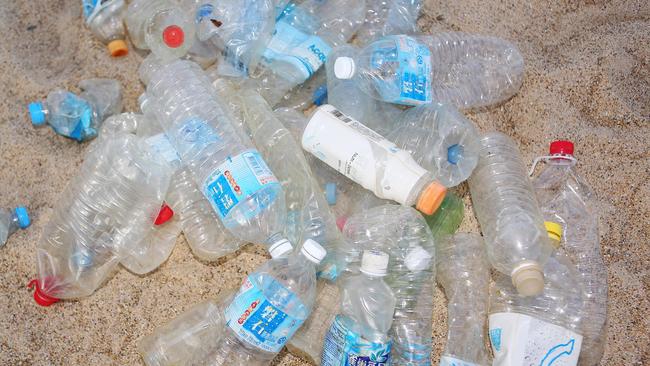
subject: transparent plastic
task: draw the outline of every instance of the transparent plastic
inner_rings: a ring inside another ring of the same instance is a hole
[[[118,41],[125,42],[126,36],[123,23],[123,19],[126,8],[126,2],[123,0],[97,1],[89,0],[82,0],[84,16],[88,27],[98,40],[105,44],[109,44],[114,41]],[[111,49],[109,46],[109,50],[113,56],[123,56],[128,52],[124,42],[124,46],[117,49]]]
[[[584,290],[584,318],[582,333],[584,337],[579,361],[579,365],[598,365],[603,354],[606,334],[608,287],[607,280],[607,270],[600,251],[597,205],[596,197],[588,185],[578,172],[575,165],[572,161],[560,158],[547,159],[547,164],[533,182],[545,219],[562,225],[563,229],[562,242],[560,251],[566,253],[575,265]]]
[[[518,148],[514,141],[505,135],[495,132],[484,135],[480,141],[479,161],[477,166],[469,180],[469,184],[474,210],[484,236],[489,260],[495,269],[509,276],[524,264],[533,264],[539,267],[543,265],[552,251],[552,246],[549,241],[540,209]]]
[[[21,208],[17,208],[10,210],[0,208],[0,248],[5,246],[9,237],[14,233],[20,229],[25,229],[29,224],[29,218],[26,224],[23,218],[21,222],[20,213],[17,211]]]
[[[454,234],[460,226],[464,217],[464,204],[461,198],[452,192],[447,192],[445,198],[440,206],[433,215],[424,216],[435,240],[438,240],[445,236]]]
[[[436,243],[437,257],[438,282],[443,286],[448,302],[448,332],[446,346],[441,358],[449,358],[461,364],[465,362],[472,365],[490,365],[488,353],[485,347],[485,330],[489,296],[490,269],[488,264],[482,237],[478,234],[461,233],[441,239]],[[449,366],[456,363],[448,362]]]
[[[413,34],[417,32],[417,19],[422,5],[420,0],[366,0],[367,8],[364,23],[357,33],[355,40],[362,44],[366,44],[380,37],[393,34]]]
[[[327,103],[327,88],[325,68],[321,67],[314,75],[303,83],[295,87],[281,99],[275,108],[288,108],[303,111],[309,108],[313,105],[319,106],[323,104]]]

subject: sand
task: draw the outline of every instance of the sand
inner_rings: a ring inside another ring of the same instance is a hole
[[[424,33],[451,30],[497,35],[517,43],[526,59],[526,76],[520,92],[507,103],[490,111],[468,115],[483,131],[500,130],[516,138],[526,161],[546,152],[549,141],[560,137],[574,140],[581,171],[600,199],[602,252],[609,272],[609,328],[603,365],[650,365],[650,250],[648,246],[650,207],[650,143],[650,6],[647,1],[519,1],[472,0],[468,1],[427,1],[419,23]],[[93,77],[114,77],[125,86],[125,111],[136,110],[136,97],[143,91],[135,73],[142,56],[133,51],[123,59],[110,59],[103,45],[93,39],[81,22],[79,0],[0,1],[0,29],[4,38],[0,44],[0,207],[27,204],[34,219],[31,229],[14,234],[0,255],[0,365],[141,365],[136,346],[139,339],[197,302],[237,287],[245,275],[267,259],[261,247],[249,246],[239,255],[216,265],[196,261],[181,236],[170,259],[151,275],[140,277],[121,269],[92,296],[78,301],[66,301],[47,308],[36,306],[25,286],[35,275],[35,246],[61,192],[81,162],[88,146],[57,136],[49,129],[34,129],[27,118],[26,105],[56,87],[75,89],[81,79]],[[446,336],[446,301],[442,292],[437,290],[434,311],[434,364],[438,361]],[[461,230],[479,231],[463,186],[467,211]],[[277,357],[276,365],[302,365],[306,362],[286,353]]]

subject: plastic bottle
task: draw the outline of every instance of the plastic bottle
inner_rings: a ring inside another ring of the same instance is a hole
[[[444,33],[433,36],[422,36],[418,37],[403,35],[388,36],[375,41],[356,53],[338,57],[334,64],[335,76],[341,79],[354,79],[360,89],[372,97],[387,102],[408,105],[416,105],[429,103],[433,101],[449,103],[461,109],[486,107],[506,100],[516,93],[520,86],[523,78],[523,58],[515,46],[499,38],[458,33]]]
[[[130,134],[120,134],[113,138],[97,140],[97,145],[89,151],[78,173],[60,197],[37,247],[38,276],[29,286],[37,285],[33,297],[39,304],[47,306],[61,299],[71,299],[90,295],[104,282],[123,258],[137,251],[137,245],[148,233],[160,210],[171,174],[169,166],[158,156],[152,152],[144,140]]]
[[[102,43],[107,44],[108,52],[114,57],[124,56],[128,53],[128,49],[123,21],[124,13],[126,9],[126,4],[124,0],[82,0],[83,13],[86,24],[92,32]]]
[[[566,253],[575,265],[583,287],[584,307],[584,320],[582,330],[583,338],[582,353],[579,360],[580,365],[598,365],[603,354],[606,329],[608,288],[607,281],[607,271],[600,252],[597,205],[596,198],[589,186],[577,171],[573,143],[569,141],[555,141],[550,144],[549,155],[541,158],[547,163],[544,168],[533,182],[544,218],[559,224],[559,232],[563,232],[563,238],[560,250]]]
[[[438,208],[445,196],[446,188],[435,180],[430,173],[416,163],[411,155],[357,121],[346,116],[331,105],[323,105],[314,112],[302,136],[302,144],[303,148],[346,176],[374,193],[380,198],[393,200],[403,205],[409,206],[416,205],[417,209],[426,214],[430,215]]]
[[[210,81],[198,65],[187,61],[177,61],[163,67],[154,73],[146,92],[160,109],[159,120],[172,145],[181,158],[182,163],[189,169],[198,185],[227,229],[240,239],[250,242],[270,245],[282,240],[286,217],[284,194],[280,184],[250,141],[233,126],[232,119],[215,98],[216,92]]]
[[[469,185],[474,209],[485,239],[488,257],[493,267],[500,272],[512,277],[512,283],[523,296],[533,296],[538,294],[544,289],[544,274],[542,268],[553,249],[548,239],[541,213],[518,148],[514,141],[502,133],[492,132],[484,135],[480,141],[479,162],[469,181]]]
[[[464,205],[462,199],[460,198],[452,192],[447,192],[445,198],[440,206],[433,215],[424,216],[435,240],[437,240],[445,236],[454,234],[460,226],[464,217]]]
[[[24,206],[19,206],[12,210],[0,209],[0,248],[6,245],[8,238],[19,229],[25,229],[30,226],[31,222],[27,210]]]
[[[440,361],[440,366],[463,365],[461,366],[490,365],[484,337],[489,296],[490,269],[488,264],[482,237],[478,234],[460,233],[453,236],[445,238],[436,242],[438,273],[438,281],[443,286],[448,302],[448,332],[446,346]]]
[[[433,103],[412,108],[403,112],[395,124],[395,129],[387,135],[387,139],[394,142],[397,146],[409,152],[418,164],[432,173],[438,181],[447,187],[453,187],[468,179],[478,162],[479,134],[473,123],[452,106],[438,103]]]
[[[322,66],[314,75],[303,83],[295,87],[281,99],[275,108],[288,108],[303,111],[309,108],[313,105],[319,106],[327,103],[328,95],[325,70]]]
[[[366,44],[380,37],[395,34],[413,34],[417,32],[417,19],[422,5],[420,0],[366,0],[367,8],[364,23],[357,33],[355,40],[361,44]]]
[[[436,252],[432,234],[422,215],[412,208],[398,205],[384,205],[363,211],[348,218],[342,231],[349,242],[345,259],[349,262],[348,270],[353,273],[358,270],[359,256],[364,250],[378,250],[389,254],[390,258],[386,276],[384,280],[392,290],[396,299],[396,303],[392,326],[389,333],[392,339],[392,361],[394,365],[430,365],[431,347],[431,332],[433,300],[433,288],[435,281]]]
[[[80,82],[79,86],[82,91],[79,96],[61,89],[57,89],[49,93],[46,101],[29,103],[28,109],[33,126],[41,126],[47,122],[58,134],[74,139],[80,142],[96,137],[101,124],[106,117],[119,113],[122,109],[122,90],[120,85],[116,80],[108,79],[88,79]]]
[[[316,293],[316,267],[327,253],[319,244],[312,240],[306,240],[299,252],[287,257],[274,258],[248,276],[241,288],[224,312],[226,328],[220,341],[216,345],[193,360],[193,364],[212,365],[234,365],[238,366],[253,365],[268,365],[295,332],[310,315]]]
[[[382,279],[386,275],[389,258],[388,254],[378,251],[364,251],[362,258],[361,273],[349,277],[342,285],[341,304],[341,313],[337,315],[329,330],[325,340],[321,362],[321,366],[340,366],[347,365],[354,366],[367,364],[370,360],[378,366],[391,365],[391,343],[390,338],[387,334],[391,327],[396,300],[392,290]]]

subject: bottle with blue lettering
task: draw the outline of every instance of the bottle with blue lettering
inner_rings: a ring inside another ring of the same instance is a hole
[[[33,126],[41,126],[46,123],[50,125],[55,132],[63,136],[71,138],[81,142],[95,138],[104,119],[122,111],[122,90],[120,85],[116,80],[108,79],[88,79],[80,82],[79,86],[82,90],[80,96],[62,89],[57,89],[49,93],[45,101],[29,103],[28,109]]]
[[[102,43],[106,44],[111,56],[116,57],[124,56],[128,53],[128,49],[123,21],[123,16],[126,9],[126,2],[123,0],[82,0],[83,10],[83,14],[86,24],[92,32]]]
[[[337,315],[326,335],[321,362],[321,366],[358,366],[367,365],[371,362],[378,366],[391,365],[391,340],[387,333],[391,329],[396,302],[395,295],[389,286],[384,282],[383,278],[387,273],[389,255],[381,251],[365,250],[361,262],[360,273],[346,278],[342,284],[342,297],[341,313]]]
[[[304,242],[300,251],[288,256],[273,255],[272,259],[247,277],[239,291],[224,312],[226,326],[222,338],[213,348],[194,359],[192,364],[234,366],[268,365],[302,324],[310,316],[316,293],[316,268],[326,254],[325,249],[313,240],[309,239]]]
[[[5,245],[9,237],[19,229],[25,229],[30,226],[30,219],[27,210],[24,206],[19,206],[11,211],[0,208],[0,248]]]

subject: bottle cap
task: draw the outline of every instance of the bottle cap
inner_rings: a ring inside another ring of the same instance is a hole
[[[30,116],[31,122],[36,126],[40,126],[44,124],[45,122],[45,114],[43,111],[43,107],[42,103],[38,102],[34,102],[29,104],[28,108]]]
[[[310,261],[318,265],[325,257],[327,255],[327,251],[317,242],[311,239],[306,239],[301,249],[301,253]]]
[[[337,193],[336,189],[337,187],[336,183],[331,182],[327,182],[329,183],[326,183],[325,188],[326,199],[329,205],[335,205],[337,200]]]
[[[410,249],[405,258],[404,262],[409,271],[414,272],[418,272],[426,269],[430,266],[432,256],[422,247],[418,245],[418,246]]]
[[[174,211],[165,203],[164,202],[155,220],[154,225],[161,225],[165,223],[171,219],[174,215]]]
[[[33,296],[35,301],[38,305],[46,307],[51,305],[59,301],[60,299],[50,296],[44,293],[39,283],[39,279],[34,279],[29,282],[27,288],[34,288],[34,292]]]
[[[427,215],[432,215],[436,211],[443,201],[446,194],[447,188],[439,183],[434,181],[425,188],[420,195],[416,204],[416,209]]]
[[[269,252],[272,258],[278,258],[287,254],[292,251],[293,247],[289,241],[285,238],[283,238],[273,243],[269,248]]]
[[[548,221],[547,220],[544,224],[548,234],[548,236],[551,240],[553,244],[553,246],[557,249],[560,245],[561,239],[563,232],[562,226],[559,224],[554,222]]]
[[[163,40],[166,45],[171,48],[177,48],[181,46],[184,42],[184,37],[185,37],[183,29],[177,25],[170,25],[164,29],[162,34]]]
[[[119,57],[124,56],[128,54],[128,48],[127,43],[123,40],[113,40],[107,44],[107,47],[111,56],[114,57]]]
[[[30,226],[31,222],[28,213],[27,209],[23,206],[17,206],[14,211],[16,216],[18,220],[19,228],[24,229]]]
[[[339,79],[351,79],[356,72],[356,68],[355,63],[353,59],[349,57],[338,57],[335,61],[334,66],[334,70],[335,76]]]
[[[549,147],[549,155],[573,155],[574,151],[574,145],[571,141],[565,140],[552,141]]]
[[[342,231],[343,231],[344,228],[347,221],[347,217],[343,216],[341,216],[336,219],[336,224],[339,230]]]
[[[365,274],[372,276],[385,276],[387,273],[387,268],[389,260],[389,255],[383,252],[375,250],[364,250],[362,257],[360,271]]]
[[[535,296],[541,294],[544,288],[544,275],[541,267],[536,261],[525,261],[518,266],[513,270],[511,275],[512,281],[519,294],[526,296]]]
[[[455,165],[462,159],[464,150],[462,145],[458,144],[454,144],[450,146],[449,146],[447,150],[447,161],[451,164]]]
[[[327,88],[326,84],[322,84],[324,85],[320,85],[316,90],[315,89],[312,95],[312,99],[313,103],[317,106],[324,104],[327,98]]]

